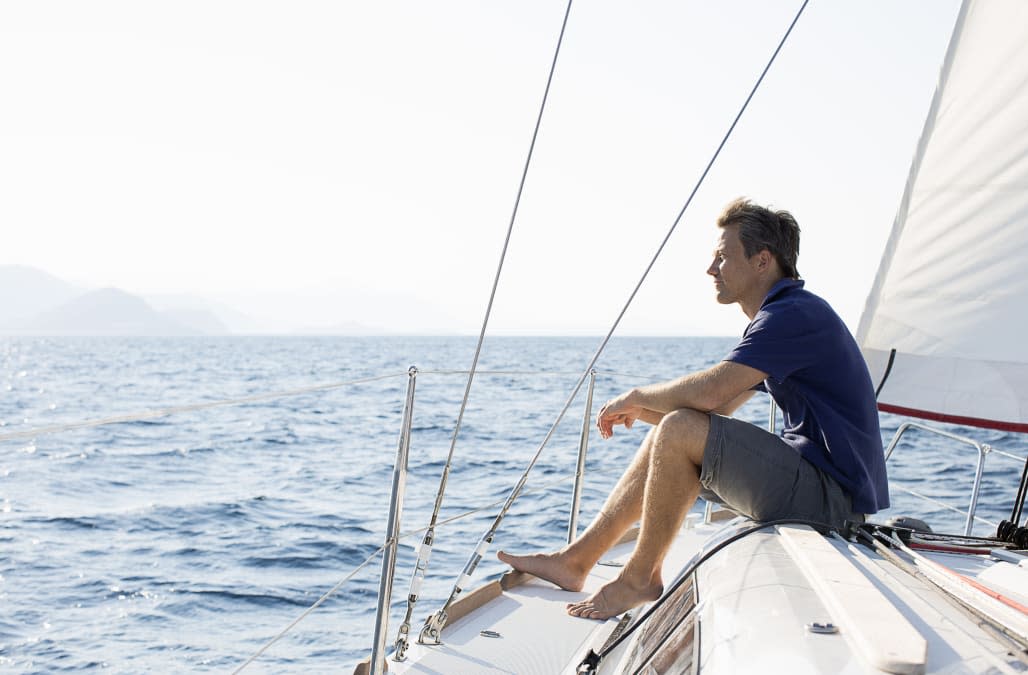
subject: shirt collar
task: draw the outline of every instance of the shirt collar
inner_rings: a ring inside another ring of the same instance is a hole
[[[799,279],[783,278],[774,284],[769,291],[761,305],[761,309],[769,302],[782,295],[795,289],[801,289],[804,285],[804,281]]]

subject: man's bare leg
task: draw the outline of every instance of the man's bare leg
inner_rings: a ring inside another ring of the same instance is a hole
[[[643,511],[644,490],[650,465],[651,446],[658,427],[654,427],[646,436],[629,467],[615,486],[601,510],[580,537],[557,552],[531,555],[512,555],[503,551],[497,553],[498,558],[515,569],[528,573],[551,582],[566,590],[579,592],[590,570],[599,560],[640,518]]]
[[[648,468],[642,503],[642,526],[636,548],[618,576],[586,600],[568,605],[569,614],[585,618],[604,619],[617,615],[642,603],[656,599],[663,591],[661,568],[670,544],[699,493],[699,474],[709,427],[709,416],[693,410],[678,410],[666,415],[646,439],[650,444]]]

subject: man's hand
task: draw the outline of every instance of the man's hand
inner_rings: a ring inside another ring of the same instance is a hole
[[[634,391],[629,391],[607,402],[600,410],[597,416],[597,424],[601,437],[605,439],[610,438],[613,434],[613,426],[618,425],[623,425],[628,429],[632,428],[635,421],[645,414],[645,409],[641,406],[632,402]]]

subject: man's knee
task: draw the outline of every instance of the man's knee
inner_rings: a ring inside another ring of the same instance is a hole
[[[686,452],[690,459],[698,465],[702,462],[703,452],[710,425],[709,415],[704,412],[687,408],[670,411],[662,419],[655,430],[655,437],[660,445]]]

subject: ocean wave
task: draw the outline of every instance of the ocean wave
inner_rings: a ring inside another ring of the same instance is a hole
[[[309,598],[290,596],[270,592],[246,591],[230,588],[177,588],[174,594],[169,595],[169,599],[161,604],[161,610],[173,614],[192,616],[209,612],[218,613],[232,611],[234,605],[242,605],[267,609],[279,607],[306,607],[310,605]]]

